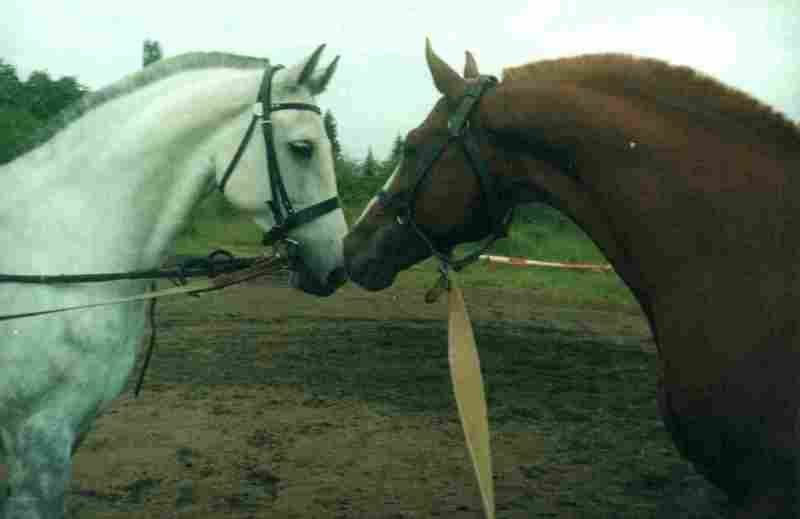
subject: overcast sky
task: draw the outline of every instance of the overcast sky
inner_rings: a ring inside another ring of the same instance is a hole
[[[23,79],[33,70],[44,69],[54,76],[72,75],[92,89],[100,88],[141,67],[142,40],[149,38],[160,41],[167,57],[190,51],[223,51],[270,58],[274,63],[292,64],[308,55],[320,42],[329,44],[322,63],[341,53],[340,67],[328,91],[318,99],[323,108],[331,108],[339,123],[340,137],[346,153],[362,159],[370,145],[379,158],[387,154],[395,137],[418,125],[437,97],[424,60],[424,38],[429,35],[437,53],[461,71],[465,48],[475,53],[482,72],[500,75],[503,67],[540,59],[596,52],[629,52],[691,66],[745,91],[800,121],[800,0],[673,0],[665,3],[642,0],[549,0],[437,1],[433,0],[367,1],[320,1],[230,0],[209,2],[174,0],[103,1],[4,0],[1,11],[0,58],[15,65]]]

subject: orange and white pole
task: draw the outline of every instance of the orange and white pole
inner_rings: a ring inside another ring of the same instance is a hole
[[[586,270],[596,272],[613,272],[612,266],[608,264],[562,263],[564,262],[552,262],[535,260],[519,257],[512,257],[492,255],[480,255],[479,259],[490,263],[499,264],[507,264],[517,266],[526,266],[550,268],[555,268],[577,270]]]

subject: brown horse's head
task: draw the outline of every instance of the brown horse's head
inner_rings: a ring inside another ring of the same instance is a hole
[[[345,239],[344,245],[347,269],[351,279],[369,290],[381,290],[391,285],[397,273],[437,253],[447,254],[459,243],[480,240],[499,228],[499,222],[507,212],[510,205],[496,186],[483,184],[477,169],[485,167],[488,176],[503,168],[503,156],[494,145],[482,119],[480,104],[492,95],[490,87],[479,99],[473,109],[463,121],[472,142],[476,164],[469,157],[460,138],[453,138],[447,124],[464,104],[465,96],[478,89],[480,77],[475,60],[468,51],[463,77],[437,56],[427,42],[426,57],[436,88],[443,95],[422,124],[406,135],[403,159],[380,194],[370,202]]]

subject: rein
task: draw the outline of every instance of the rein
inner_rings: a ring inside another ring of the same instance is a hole
[[[134,397],[138,397],[154,349],[156,337],[155,316],[155,305],[158,298],[180,295],[195,295],[218,290],[278,271],[287,264],[288,260],[278,252],[269,257],[251,258],[234,258],[226,251],[215,251],[207,258],[193,258],[175,269],[163,269],[122,273],[64,276],[12,276],[4,275],[4,278],[20,277],[26,279],[22,283],[56,284],[82,282],[101,282],[126,279],[142,279],[146,274],[151,279],[165,278],[176,279],[174,274],[178,273],[178,286],[155,291],[155,280],[151,284],[151,288],[149,292],[132,296],[101,301],[94,303],[11,314],[0,315],[0,321],[47,315],[69,311],[150,299],[149,315],[151,331],[144,363],[140,372],[134,392]],[[209,279],[201,282],[187,283],[186,278],[207,274]],[[217,255],[225,254],[231,259],[221,261],[212,259]],[[39,281],[31,281],[30,278],[39,278]],[[203,266],[192,266],[199,262]]]
[[[0,274],[0,283],[41,284],[50,285],[76,283],[90,283],[120,280],[153,279],[168,279],[179,280],[185,283],[185,279],[205,275],[211,277],[248,267],[254,264],[260,258],[236,258],[225,250],[219,249],[214,251],[205,257],[190,258],[172,268],[167,268],[108,273],[61,275]],[[220,257],[225,257],[225,259],[216,259]]]
[[[213,252],[208,258],[193,258],[175,268],[147,270],[117,273],[78,275],[0,275],[0,282],[7,282],[51,285],[104,282],[119,280],[150,279],[172,279],[178,286],[127,297],[105,300],[94,303],[0,315],[2,321],[59,313],[68,311],[183,294],[196,294],[220,289],[232,284],[236,284],[277,270],[273,267],[284,267],[288,261],[280,253],[270,257],[235,258],[225,251],[218,250]],[[188,283],[186,278],[202,276],[207,275],[209,279],[202,282]],[[221,260],[213,260],[217,255],[227,255],[231,259]]]

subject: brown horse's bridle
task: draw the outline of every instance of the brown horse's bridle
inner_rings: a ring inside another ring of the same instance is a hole
[[[376,204],[382,210],[397,211],[399,224],[410,226],[430,248],[431,254],[439,259],[443,266],[457,271],[478,259],[496,240],[505,236],[512,217],[512,209],[504,209],[500,199],[496,180],[490,175],[487,163],[480,156],[475,129],[470,124],[470,118],[482,95],[497,84],[497,79],[492,76],[481,75],[477,81],[469,83],[455,110],[448,115],[448,131],[445,137],[433,143],[422,155],[416,181],[412,189],[394,192],[379,191],[376,196]],[[449,251],[440,251],[434,243],[434,239],[419,226],[415,220],[416,198],[424,183],[429,178],[433,167],[451,142],[458,142],[466,156],[468,164],[479,180],[484,207],[489,222],[490,234],[478,249],[458,259],[454,259]]]

